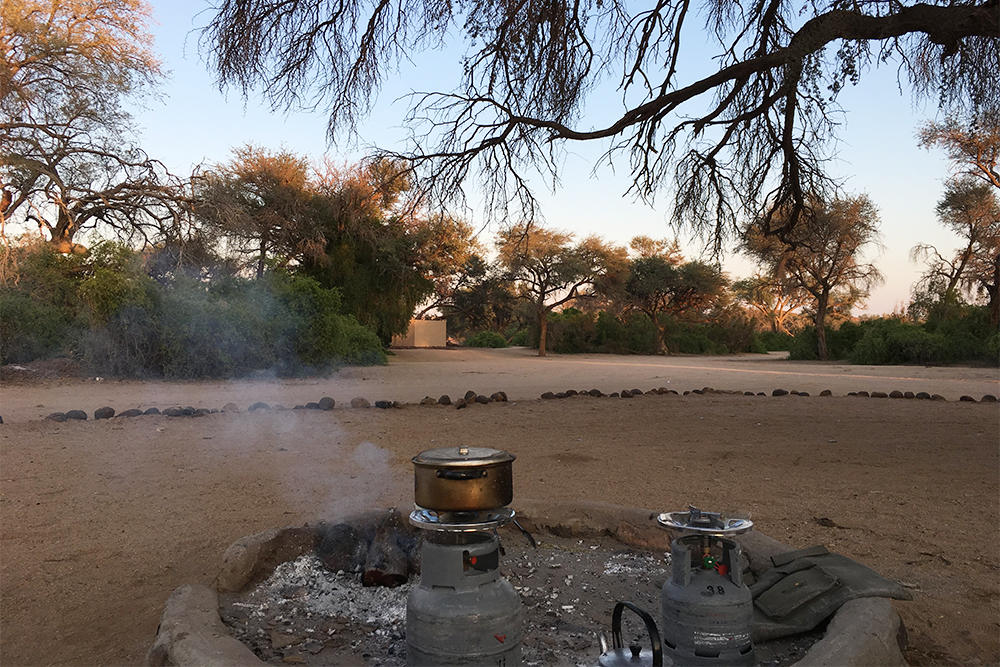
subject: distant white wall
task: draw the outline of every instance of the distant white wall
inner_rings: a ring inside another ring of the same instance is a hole
[[[410,323],[407,333],[403,335],[398,335],[393,338],[391,346],[402,348],[445,347],[447,343],[446,320],[420,320],[412,319]]]

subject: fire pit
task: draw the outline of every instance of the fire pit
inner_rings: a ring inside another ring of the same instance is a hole
[[[226,552],[224,568],[215,583],[220,595],[198,587],[182,587],[169,602],[148,664],[206,664],[229,651],[239,655],[228,662],[248,663],[248,658],[273,664],[352,665],[405,665],[405,608],[416,578],[396,588],[362,587],[358,574],[328,571],[313,551],[317,526],[271,531],[239,541]],[[536,550],[510,525],[499,532],[505,552],[498,573],[512,584],[521,601],[524,665],[596,664],[601,651],[600,633],[610,638],[612,608],[616,600],[628,600],[654,613],[660,603],[660,587],[670,578],[669,536],[655,526],[656,513],[589,503],[546,505],[518,502],[518,515],[540,542]],[[895,637],[902,627],[886,599],[870,598],[847,602],[825,628],[790,639],[758,643],[755,648],[758,665],[789,665],[807,656],[809,664],[904,665]],[[759,573],[767,569],[769,556],[789,549],[759,534],[740,537],[752,568]],[[625,637],[629,643],[647,643],[646,631],[637,618],[626,618]],[[218,611],[212,621],[207,607],[214,603]]]

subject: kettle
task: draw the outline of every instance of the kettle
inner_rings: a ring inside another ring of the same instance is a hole
[[[664,666],[660,636],[654,620],[649,614],[631,602],[621,601],[616,604],[612,617],[612,630],[613,644],[612,648],[603,652],[599,659],[599,667],[660,667]],[[623,612],[626,607],[638,615],[645,623],[651,642],[651,649],[643,649],[639,644],[632,644],[626,649],[622,638],[621,623]]]

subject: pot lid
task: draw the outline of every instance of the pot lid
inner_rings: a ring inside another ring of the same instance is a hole
[[[505,451],[481,447],[450,447],[426,450],[411,459],[416,466],[434,467],[438,466],[451,467],[467,467],[507,463],[512,461],[517,457]]]

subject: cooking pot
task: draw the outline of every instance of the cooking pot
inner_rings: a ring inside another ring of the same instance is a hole
[[[477,447],[452,447],[427,450],[413,457],[415,490],[414,496],[416,505],[428,509],[440,511],[479,511],[504,507],[512,501],[512,462],[516,457],[504,451]]]

